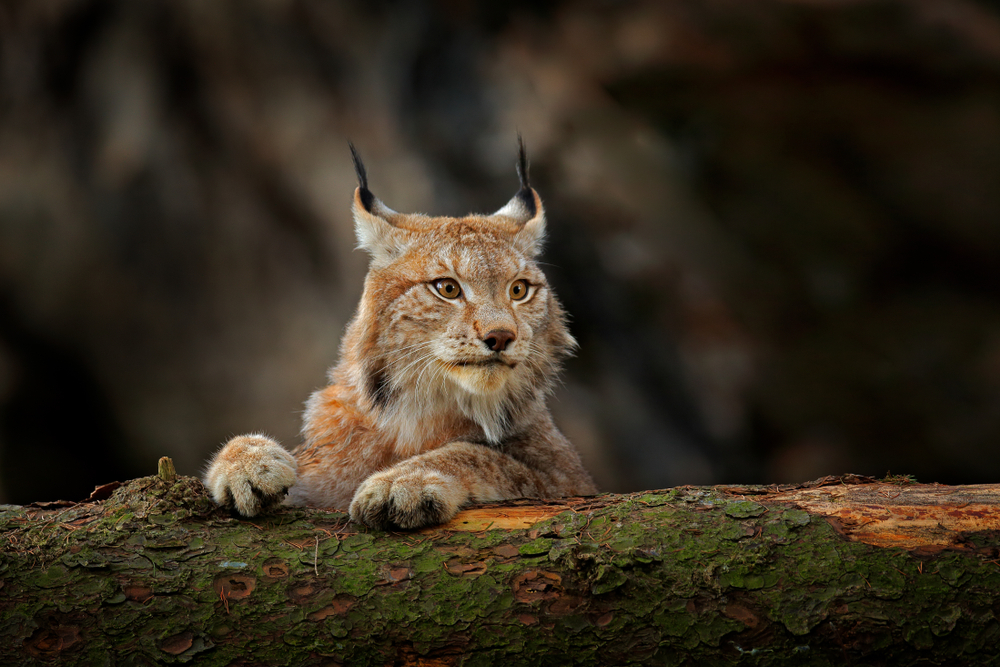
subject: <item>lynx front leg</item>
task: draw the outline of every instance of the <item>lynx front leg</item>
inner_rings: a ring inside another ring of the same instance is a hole
[[[487,502],[538,495],[538,474],[518,461],[485,446],[463,442],[454,442],[428,453],[410,458],[384,471],[371,475],[358,487],[350,506],[350,517],[373,528],[387,530],[396,528],[411,529],[447,522],[469,501]]]
[[[295,483],[297,466],[294,457],[274,440],[262,435],[254,434],[233,438],[216,453],[209,465],[204,481],[216,503],[235,510],[245,517],[251,517],[280,503],[285,497],[289,487]]]

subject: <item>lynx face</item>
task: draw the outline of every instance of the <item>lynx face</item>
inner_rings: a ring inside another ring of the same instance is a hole
[[[460,229],[470,226],[465,222],[446,222],[438,229],[427,233],[428,238],[402,262],[415,264],[412,271],[423,279],[417,283],[400,285],[403,291],[387,313],[385,349],[390,356],[390,370],[394,380],[430,390],[443,383],[453,383],[470,394],[485,395],[501,392],[530,372],[530,362],[547,346],[544,340],[536,341],[536,332],[543,332],[549,317],[549,291],[544,276],[533,263],[499,235],[488,235],[481,230],[472,233],[472,238],[463,241]],[[480,227],[491,222],[483,220]]]
[[[380,408],[379,425],[397,434],[397,450],[404,451],[422,439],[419,427],[408,415],[440,416],[457,410],[480,425],[487,441],[500,441],[520,397],[545,390],[559,360],[575,343],[564,327],[564,316],[535,260],[543,224],[538,201],[531,217],[521,199],[492,216],[441,218],[396,214],[374,199],[370,211],[356,201],[355,213],[359,227],[374,228],[380,244],[372,248],[373,264],[368,276],[358,320],[371,322],[358,356],[363,362],[372,403]]]
[[[523,404],[546,392],[561,360],[576,345],[565,326],[564,315],[536,261],[546,224],[541,202],[534,190],[526,186],[504,207],[493,214],[451,218],[399,213],[388,208],[368,191],[361,170],[362,184],[355,193],[354,214],[359,244],[373,256],[356,322],[359,329],[347,335],[353,343],[353,367],[363,376],[351,378],[356,385],[365,387],[380,428],[394,436],[397,453],[416,452],[434,427],[464,416],[479,425],[486,441],[500,442]]]

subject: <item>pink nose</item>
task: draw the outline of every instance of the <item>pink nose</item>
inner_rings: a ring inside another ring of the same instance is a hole
[[[508,346],[516,337],[514,333],[510,331],[501,329],[490,331],[483,340],[487,347],[494,351],[504,351]]]

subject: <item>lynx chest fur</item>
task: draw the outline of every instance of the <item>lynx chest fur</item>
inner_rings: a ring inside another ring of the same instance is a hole
[[[340,362],[329,372],[330,384],[308,398],[302,431],[304,442],[291,453],[269,438],[255,434],[233,438],[212,459],[205,480],[216,501],[250,517],[285,499],[292,504],[349,509],[353,519],[377,528],[413,528],[448,521],[464,504],[527,497],[551,497],[594,493],[594,487],[575,450],[554,425],[545,402],[560,363],[576,344],[566,329],[565,316],[536,261],[546,229],[541,200],[529,184],[523,145],[517,162],[522,189],[497,213],[456,218],[395,213],[369,191],[365,169],[352,147],[358,179],[353,208],[358,242],[372,257],[359,307],[342,341]]]

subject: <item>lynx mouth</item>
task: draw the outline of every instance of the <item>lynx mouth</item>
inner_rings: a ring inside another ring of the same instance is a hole
[[[466,360],[450,362],[454,366],[463,368],[472,367],[483,367],[506,366],[512,369],[516,367],[516,362],[508,361],[495,357],[478,360]]]

